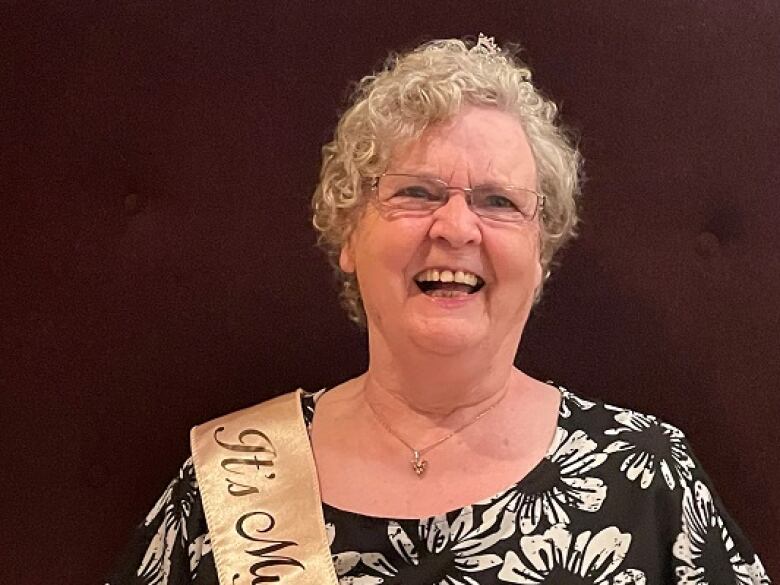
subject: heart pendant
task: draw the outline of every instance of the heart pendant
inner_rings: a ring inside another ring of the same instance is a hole
[[[427,464],[428,464],[427,460],[421,459],[420,455],[418,451],[413,451],[414,459],[410,462],[414,471],[420,479],[423,475],[425,473]]]

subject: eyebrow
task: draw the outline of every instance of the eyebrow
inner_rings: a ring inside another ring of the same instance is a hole
[[[421,169],[416,170],[404,169],[389,169],[384,172],[387,174],[397,174],[417,176],[423,178],[435,180],[443,182],[448,186],[454,186],[447,180],[437,173],[433,172],[427,172]],[[496,187],[501,186],[505,187],[509,186],[518,188],[533,189],[528,187],[522,187],[506,179],[494,178],[490,178],[480,181],[475,181],[471,180],[471,173],[469,173],[469,179],[467,187],[471,188],[478,187]]]

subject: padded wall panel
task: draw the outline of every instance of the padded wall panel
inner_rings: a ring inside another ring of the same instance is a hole
[[[563,103],[564,117],[581,131],[587,171],[581,238],[566,254],[527,330],[518,361],[536,376],[558,380],[583,393],[657,413],[686,430],[724,499],[776,577],[780,574],[777,447],[780,272],[778,145],[780,120],[780,10],[773,1],[723,2],[527,2],[402,6],[344,2],[318,6],[255,2],[223,4],[124,2],[39,8],[20,3],[6,4],[0,20],[3,82],[0,143],[2,398],[4,452],[9,452],[3,498],[7,581],[30,584],[98,580],[187,453],[186,436],[191,424],[299,385],[314,389],[356,374],[366,363],[364,339],[341,315],[329,273],[307,224],[308,198],[317,177],[319,150],[343,106],[347,84],[372,70],[390,51],[430,38],[484,32],[523,43],[542,87]]]

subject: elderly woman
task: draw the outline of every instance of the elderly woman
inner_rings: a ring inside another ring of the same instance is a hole
[[[558,122],[556,106],[534,88],[528,68],[482,35],[477,42],[434,41],[393,59],[384,70],[363,80],[331,143],[324,147],[321,180],[314,196],[314,223],[343,283],[343,300],[351,318],[367,328],[371,363],[364,374],[327,391],[294,393],[197,427],[192,433],[193,455],[140,527],[113,583],[243,583],[554,584],[769,583],[760,561],[726,512],[679,430],[648,415],[587,400],[564,389],[529,377],[512,365],[525,324],[549,271],[554,254],[575,232],[580,156]]]

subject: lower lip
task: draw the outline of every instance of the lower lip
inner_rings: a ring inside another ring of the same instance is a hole
[[[475,300],[475,297],[479,296],[481,291],[460,296],[449,297],[439,296],[431,296],[423,293],[423,296],[437,306],[446,309],[455,309],[460,308]]]

